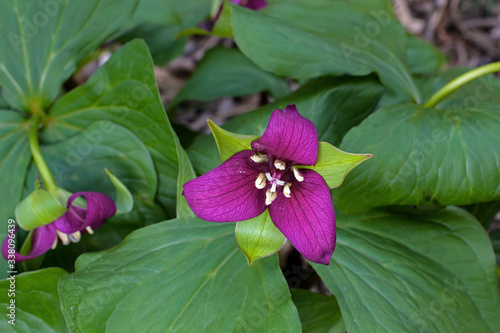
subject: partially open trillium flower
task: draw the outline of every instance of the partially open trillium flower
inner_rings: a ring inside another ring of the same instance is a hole
[[[116,206],[113,200],[108,196],[99,192],[78,192],[70,196],[67,201],[67,211],[61,216],[51,223],[37,227],[33,232],[31,242],[31,248],[29,254],[23,256],[15,251],[15,260],[19,262],[34,258],[56,247],[59,240],[66,246],[71,242],[78,242],[81,237],[81,233],[87,232],[91,234],[104,223],[104,220],[112,216],[116,213]],[[2,254],[6,260],[10,254],[8,244],[9,237],[7,237],[2,245]],[[74,204],[74,200],[81,196],[85,198],[87,206],[86,209],[79,207]]]
[[[328,264],[335,247],[335,218],[332,200],[327,184],[321,175],[314,171],[299,167],[315,165],[318,155],[318,136],[314,124],[300,115],[294,104],[290,105],[283,110],[275,110],[262,137],[251,144],[252,149],[238,152],[218,167],[202,176],[188,182],[184,186],[184,194],[189,205],[195,214],[202,219],[215,222],[236,222],[250,219],[262,214],[267,208],[274,224],[306,259],[317,263]]]
[[[267,1],[265,0],[230,0],[234,3],[240,6],[248,8],[254,10],[259,10],[267,6]]]

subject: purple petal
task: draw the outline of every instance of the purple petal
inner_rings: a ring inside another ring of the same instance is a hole
[[[269,206],[269,212],[272,220],[276,226],[305,258],[313,262],[328,265],[334,250],[336,238],[334,209],[328,186],[322,177],[316,171],[301,169],[301,173],[304,178],[303,182],[295,181],[291,187],[291,195],[288,199],[279,191],[277,199]]]
[[[57,237],[55,227],[53,223],[39,227],[33,230],[32,242],[31,247],[29,254],[25,256],[20,254],[17,252],[14,253],[15,258],[16,261],[19,262],[32,259],[50,250],[55,242]],[[11,257],[9,259],[9,241],[9,236],[7,236],[2,245],[2,255],[6,260],[10,260],[15,259]],[[14,233],[17,232],[17,227],[14,231]]]
[[[67,203],[68,211],[54,222],[55,227],[63,233],[70,234],[78,231],[82,231],[89,226],[94,229],[96,229],[104,223],[104,220],[112,216],[116,213],[116,205],[110,197],[100,192],[79,192],[74,194],[69,198]],[[72,205],[72,203],[78,196],[84,196],[87,203],[87,209],[85,209]]]
[[[259,10],[267,6],[267,4],[266,0],[230,0],[234,3],[241,6],[254,10]]]
[[[318,138],[317,131],[313,123],[309,120],[301,116],[294,105],[289,105],[283,110],[274,110],[267,127],[262,137],[257,140],[252,142],[252,149],[260,153],[265,153],[272,155],[281,160],[295,162],[295,164],[308,165],[315,165],[318,153]]]
[[[217,168],[199,177],[184,184],[184,195],[190,207],[199,218],[209,221],[216,222],[233,222],[246,220],[257,216],[264,212],[266,208],[265,201],[265,189],[258,190],[255,186],[255,182],[259,175],[259,165],[252,161],[250,157],[255,153],[251,151],[241,151],[234,155]]]

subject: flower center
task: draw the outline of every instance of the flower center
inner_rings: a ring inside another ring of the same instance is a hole
[[[80,241],[81,237],[81,233],[82,232],[78,231],[72,234],[67,234],[62,232],[58,230],[56,230],[57,237],[56,238],[54,243],[51,248],[54,249],[57,247],[58,239],[59,238],[63,244],[64,245],[68,245],[71,243],[77,243]],[[85,229],[89,234],[93,234],[94,233],[93,229],[89,226],[88,225]]]
[[[267,188],[266,193],[266,205],[270,205],[277,197],[277,190],[282,190],[285,197],[290,198],[291,196],[291,188],[293,179],[302,182],[304,178],[296,167],[289,164],[289,165],[284,161],[277,159],[273,156],[270,158],[264,155],[258,154],[251,156],[252,161],[261,164],[260,167],[261,172],[255,182],[256,188],[261,189]]]

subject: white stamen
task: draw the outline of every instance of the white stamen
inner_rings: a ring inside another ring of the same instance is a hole
[[[258,177],[255,182],[255,185],[257,189],[263,189],[266,185],[266,177],[264,173],[260,173]]]
[[[266,202],[265,200],[266,205],[270,205],[276,198],[277,196],[277,192],[271,192],[271,189],[268,189],[266,192]]]
[[[268,181],[272,181],[273,179],[271,175],[269,174],[271,173],[266,173],[265,175]]]
[[[88,226],[85,228],[88,233],[90,234],[94,234],[94,233],[93,229],[89,226]]]
[[[289,198],[291,194],[291,190],[290,188],[292,184],[292,183],[287,182],[284,187],[283,190],[283,195],[284,193],[285,197],[288,197]]]
[[[81,237],[81,235],[80,231],[78,231],[72,234],[68,235],[69,240],[74,243],[76,243],[80,241]]]
[[[283,180],[276,179],[277,186],[278,185],[282,186],[286,184],[285,183]]]
[[[275,159],[274,165],[277,169],[281,170],[285,170],[286,166],[286,163],[278,159],[276,161]]]
[[[56,233],[57,235],[61,240],[63,244],[64,245],[68,245],[70,242],[67,234],[63,233],[58,230],[56,230]]]
[[[260,155],[256,154],[256,155],[251,156],[252,161],[256,162],[257,163],[267,162],[269,161],[268,157],[264,155]]]
[[[272,186],[270,190],[272,192],[276,192],[276,188],[277,186],[276,182],[273,182]]]
[[[54,243],[51,248],[52,250],[56,249],[58,243],[58,239],[56,236]]]
[[[296,167],[292,167],[292,170],[294,175],[297,181],[301,182],[305,179],[304,178],[300,173]]]

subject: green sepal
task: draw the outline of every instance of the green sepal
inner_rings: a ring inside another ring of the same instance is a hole
[[[231,21],[232,19],[232,15],[230,7],[227,5],[227,1],[224,1],[223,7],[221,12],[212,30],[212,35],[218,36],[224,38],[233,38],[233,30]]]
[[[364,161],[372,157],[372,154],[354,154],[345,152],[326,142],[319,142],[319,148],[316,166],[300,166],[300,167],[313,170],[320,174],[325,180],[329,188],[336,188],[340,186],[349,172]]]
[[[54,196],[44,188],[37,188],[16,206],[15,214],[18,225],[22,228],[28,231],[47,224],[51,223],[64,214],[67,210],[64,205],[63,207]]]
[[[254,261],[261,258],[269,256],[277,252],[282,248],[286,241],[285,237],[275,226],[270,217],[268,209],[266,209],[265,212],[252,219],[236,223],[236,229],[235,234],[238,247],[243,251],[250,267]]]
[[[209,35],[209,33],[207,30],[200,28],[196,27],[192,27],[190,28],[184,29],[179,32],[175,37],[175,39],[177,39],[183,37],[187,37],[195,35],[200,36]]]
[[[215,139],[219,152],[222,161],[225,161],[235,154],[241,151],[246,150],[251,150],[251,142],[256,140],[260,138],[260,136],[252,135],[243,135],[229,132],[225,130],[218,126],[210,120],[207,120],[209,126]]]
[[[105,170],[116,190],[116,194],[115,203],[117,211],[115,212],[118,214],[122,214],[130,212],[132,210],[134,201],[132,195],[126,186],[115,176],[113,174],[109,169],[105,168]]]

